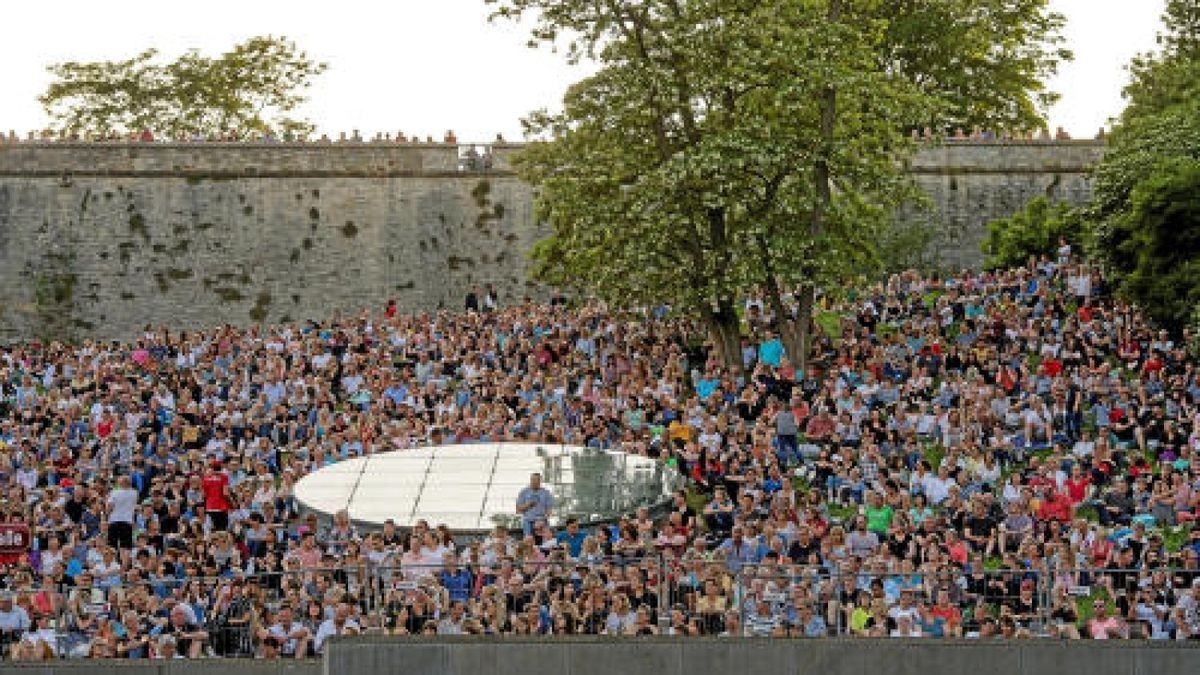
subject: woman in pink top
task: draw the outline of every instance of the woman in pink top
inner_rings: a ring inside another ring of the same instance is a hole
[[[1112,639],[1124,639],[1126,628],[1124,622],[1117,617],[1108,615],[1107,606],[1104,601],[1098,600],[1094,603],[1094,617],[1087,622],[1090,637],[1097,640]]]

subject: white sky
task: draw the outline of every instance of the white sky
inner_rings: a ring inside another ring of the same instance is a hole
[[[341,0],[335,3],[306,0],[210,0],[197,4],[155,0],[64,0],[41,2],[18,0],[3,3],[0,46],[0,129],[24,131],[45,127],[48,121],[36,99],[50,81],[44,66],[58,61],[124,59],[151,45],[170,57],[191,47],[214,55],[249,37],[262,34],[285,35],[330,66],[313,87],[306,114],[325,133],[361,129],[364,134],[385,131],[440,135],[453,128],[461,140],[487,141],[500,131],[509,139],[520,138],[519,118],[532,109],[556,106],[566,86],[583,72],[566,65],[561,55],[525,47],[525,31],[507,22],[488,23],[484,0]],[[1124,66],[1132,55],[1152,48],[1164,0],[1051,0],[1051,5],[1068,16],[1067,38],[1077,57],[1052,84],[1064,97],[1051,113],[1050,126],[1061,125],[1077,136],[1089,136],[1123,108],[1119,92],[1127,79]]]

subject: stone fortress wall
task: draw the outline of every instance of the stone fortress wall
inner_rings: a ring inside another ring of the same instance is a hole
[[[930,245],[929,258],[936,265],[947,269],[978,268],[984,260],[980,248],[990,221],[1012,215],[1036,197],[1045,196],[1052,200],[1079,204],[1090,200],[1092,188],[1088,169],[1099,162],[1106,150],[1103,141],[1079,141],[953,142],[925,148],[916,153],[908,169],[914,181],[928,196],[932,212],[906,208],[899,216],[904,219],[933,222],[936,227],[936,236]]]
[[[493,146],[494,165],[487,171],[461,171],[459,146],[439,144],[124,144],[0,143],[0,342],[26,338],[130,338],[148,324],[191,329],[228,323],[240,325],[311,319],[377,307],[393,297],[405,311],[457,307],[470,286],[492,283],[507,300],[539,292],[529,280],[528,250],[548,232],[533,219],[532,190],[510,171],[507,159],[520,146]],[[902,218],[935,220],[939,234],[931,249],[937,262],[949,268],[979,264],[978,247],[988,220],[1010,214],[1038,195],[1079,202],[1091,193],[1085,170],[1104,153],[1099,142],[1050,142],[988,143],[958,142],[922,149],[909,167],[917,183],[930,195],[934,213],[906,210]]]

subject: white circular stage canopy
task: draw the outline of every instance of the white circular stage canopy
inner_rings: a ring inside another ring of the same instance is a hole
[[[393,518],[398,526],[407,527],[423,519],[432,525],[443,524],[458,532],[482,532],[497,526],[520,527],[515,511],[516,497],[534,473],[540,473],[555,502],[550,524],[557,525],[573,515],[583,523],[607,522],[643,506],[654,507],[665,503],[684,482],[679,473],[650,457],[574,446],[522,443],[484,443],[429,447],[376,454],[330,465],[302,478],[295,487],[295,497],[302,507],[331,516],[344,508],[354,522],[378,526]]]

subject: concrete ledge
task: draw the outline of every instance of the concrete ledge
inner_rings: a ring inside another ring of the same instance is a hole
[[[0,663],[0,675],[231,675],[319,675],[324,671],[320,660],[289,661],[270,661],[223,659],[206,659],[194,661],[183,660],[163,661],[135,660],[66,660],[24,663]]]
[[[405,638],[365,637],[337,639],[328,646],[324,675],[479,675],[483,673],[502,675],[858,675],[904,674],[921,675],[1071,675],[1144,675],[1200,672],[1200,643],[1012,641],[1001,642],[846,639],[811,640],[688,638],[609,638],[592,636],[550,640],[514,638]]]

